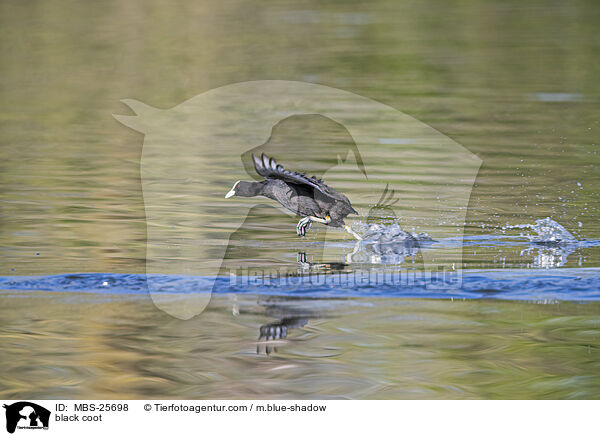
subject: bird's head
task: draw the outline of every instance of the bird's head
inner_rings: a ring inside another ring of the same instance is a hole
[[[233,196],[252,197],[260,195],[261,191],[263,187],[263,183],[257,182],[236,181],[231,189],[225,196],[225,198],[229,198]]]

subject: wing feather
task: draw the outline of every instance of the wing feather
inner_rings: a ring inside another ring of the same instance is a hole
[[[258,174],[268,179],[279,179],[287,182],[309,186],[334,199],[335,200],[342,200],[346,199],[336,191],[325,184],[322,179],[318,179],[315,177],[309,177],[302,173],[288,170],[276,162],[274,158],[270,158],[263,153],[260,157],[252,154],[255,169]]]

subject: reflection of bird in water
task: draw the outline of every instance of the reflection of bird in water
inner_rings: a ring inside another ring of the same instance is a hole
[[[289,330],[302,327],[306,325],[309,319],[298,317],[288,317],[272,323],[266,324],[260,327],[257,348],[257,354],[262,354],[263,352],[268,355],[279,350],[276,348],[274,341],[282,340],[286,338]]]
[[[304,236],[314,221],[334,227],[343,227],[354,236],[360,238],[344,223],[344,218],[350,214],[358,214],[347,197],[325,184],[322,180],[315,177],[309,177],[302,173],[287,170],[273,159],[268,157],[263,153],[260,158],[252,154],[254,166],[257,173],[266,179],[258,182],[237,181],[225,197],[240,196],[245,197],[264,196],[278,202],[287,209],[302,217],[297,226],[297,236]]]
[[[309,319],[317,319],[326,316],[323,311],[330,311],[331,309],[329,302],[325,305],[319,300],[289,297],[270,296],[259,299],[259,305],[265,309],[265,315],[269,317],[278,320],[262,325],[259,329],[259,336],[257,344],[257,354],[269,354],[273,352],[277,352],[277,346],[285,344],[291,330],[296,329],[300,329],[308,324]]]
[[[342,262],[328,262],[314,263],[308,261],[307,256],[305,252],[297,252],[297,261],[301,269],[305,271],[312,271],[327,272],[342,271],[346,268],[347,264]]]

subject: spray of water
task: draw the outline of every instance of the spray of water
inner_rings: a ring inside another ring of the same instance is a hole
[[[533,230],[534,234],[524,234],[522,235],[528,237],[531,242],[542,244],[576,244],[578,241],[571,233],[560,224],[548,217],[547,218],[535,220],[535,224],[508,225],[501,228],[504,230],[511,229],[528,229]]]

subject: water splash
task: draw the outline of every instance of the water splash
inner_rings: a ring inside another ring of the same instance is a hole
[[[394,216],[377,216],[377,220],[373,219],[366,222],[354,222],[351,228],[363,238],[346,258],[347,263],[390,264],[399,264],[416,261],[419,251],[427,246],[428,242],[436,242],[426,233],[416,233],[403,230]],[[521,236],[527,238],[530,245],[520,252],[520,256],[535,255],[531,265],[536,268],[547,269],[560,267],[566,265],[568,256],[586,243],[585,241],[578,241],[565,227],[548,217],[536,220],[534,224],[507,225],[500,228],[504,234],[509,229],[526,229],[526,232],[521,232]],[[445,239],[437,242],[448,245],[454,243],[463,244],[465,240],[451,239]],[[484,238],[484,243],[500,244],[492,234],[488,238]]]
[[[352,229],[360,235],[365,242],[381,244],[398,243],[419,242],[432,241],[432,239],[426,232],[418,233],[408,232],[403,229],[395,219],[391,224],[373,223],[368,224],[360,222],[356,222],[351,225]]]
[[[579,241],[566,229],[560,224],[548,217],[547,218],[535,220],[535,224],[508,225],[501,228],[504,230],[511,229],[532,229],[536,234],[522,235],[529,238],[530,242],[540,244],[577,244]]]
[[[528,229],[534,231],[529,234],[520,234],[528,239],[532,246],[520,252],[521,256],[537,251],[533,261],[533,266],[537,268],[550,269],[564,266],[567,262],[568,256],[574,252],[581,243],[565,228],[560,224],[548,217],[536,220],[534,224],[509,225],[502,227],[503,231],[510,229]]]
[[[531,246],[521,251],[519,256],[524,256],[534,254],[532,266],[536,268],[546,269],[562,267],[567,263],[568,256],[575,252],[577,247],[573,245],[555,244],[542,244],[544,245]]]
[[[423,244],[434,241],[427,233],[415,233],[406,231],[402,229],[398,222],[394,219],[391,224],[377,223],[368,223],[356,222],[352,224],[352,229],[361,236],[362,240],[357,243],[353,251],[346,258],[347,262],[352,263],[389,264],[400,264],[405,262],[406,258],[410,258],[414,261]]]

